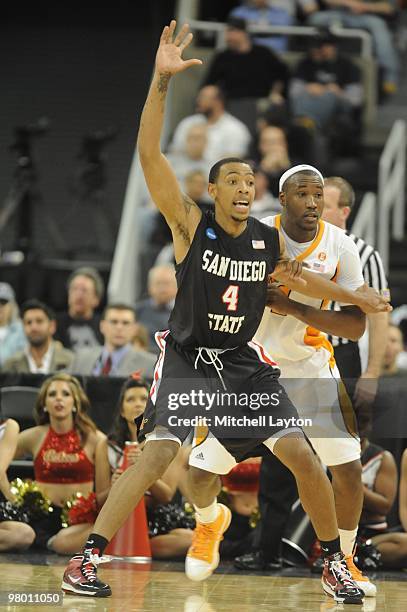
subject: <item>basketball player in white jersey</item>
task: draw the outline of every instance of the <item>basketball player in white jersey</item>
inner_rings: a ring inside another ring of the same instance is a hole
[[[353,577],[368,597],[376,595],[376,588],[353,564],[353,550],[363,502],[362,470],[360,461],[361,449],[351,407],[335,363],[333,349],[326,337],[326,333],[357,340],[364,331],[365,325],[364,316],[356,306],[344,305],[339,318],[334,311],[324,310],[329,304],[280,287],[270,295],[274,306],[266,309],[256,337],[278,363],[287,393],[297,408],[300,416],[312,417],[312,426],[304,426],[304,430],[321,460],[331,470],[341,545]],[[323,177],[317,169],[307,165],[300,165],[290,169],[281,176],[279,187],[282,213],[262,219],[263,223],[277,228],[283,236],[289,256],[307,265],[309,269],[351,290],[356,290],[364,284],[359,254],[354,242],[341,229],[320,219],[324,205],[323,194]]]

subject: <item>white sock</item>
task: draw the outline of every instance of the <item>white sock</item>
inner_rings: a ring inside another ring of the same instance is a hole
[[[345,556],[349,556],[353,554],[354,547],[357,533],[358,529],[357,528],[353,530],[338,529],[340,538],[341,549]]]
[[[218,515],[219,511],[216,498],[215,499],[210,506],[204,508],[200,508],[195,505],[194,504],[194,508],[198,516],[197,517],[200,523],[210,523],[215,521]]]

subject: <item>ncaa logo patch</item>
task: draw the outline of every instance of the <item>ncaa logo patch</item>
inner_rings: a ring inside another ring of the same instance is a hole
[[[318,259],[321,261],[325,261],[327,256],[325,252],[320,252],[318,255]]]
[[[209,227],[209,228],[206,229],[206,236],[212,240],[215,240],[217,237],[215,232],[214,229]]]

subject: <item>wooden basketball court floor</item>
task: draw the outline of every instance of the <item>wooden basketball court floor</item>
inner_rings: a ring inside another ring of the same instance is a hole
[[[345,608],[323,594],[318,577],[312,576],[306,568],[286,568],[277,573],[252,574],[235,570],[231,564],[224,563],[211,578],[201,584],[192,582],[183,574],[183,563],[171,562],[155,562],[151,565],[142,565],[116,561],[99,566],[99,573],[102,579],[110,583],[114,594],[109,598],[88,598],[71,595],[64,595],[59,605],[7,605],[7,593],[60,593],[61,576],[67,559],[56,555],[22,554],[0,554],[0,609],[12,611],[33,611],[66,609],[75,612],[98,611],[121,612],[259,612],[291,610],[321,612],[331,610],[341,610]],[[378,572],[375,578],[378,589],[377,598],[366,598],[363,606],[345,606],[349,610],[400,612],[407,611],[407,572]]]

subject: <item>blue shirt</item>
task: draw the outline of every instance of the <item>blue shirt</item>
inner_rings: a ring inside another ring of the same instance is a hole
[[[269,8],[261,9],[251,6],[240,6],[231,11],[230,16],[243,19],[250,25],[274,25],[279,26],[292,25],[294,22],[293,16],[283,9],[270,7]],[[268,35],[270,36],[254,37],[252,41],[257,44],[265,46],[278,53],[285,52],[288,47],[288,40],[286,35]]]

